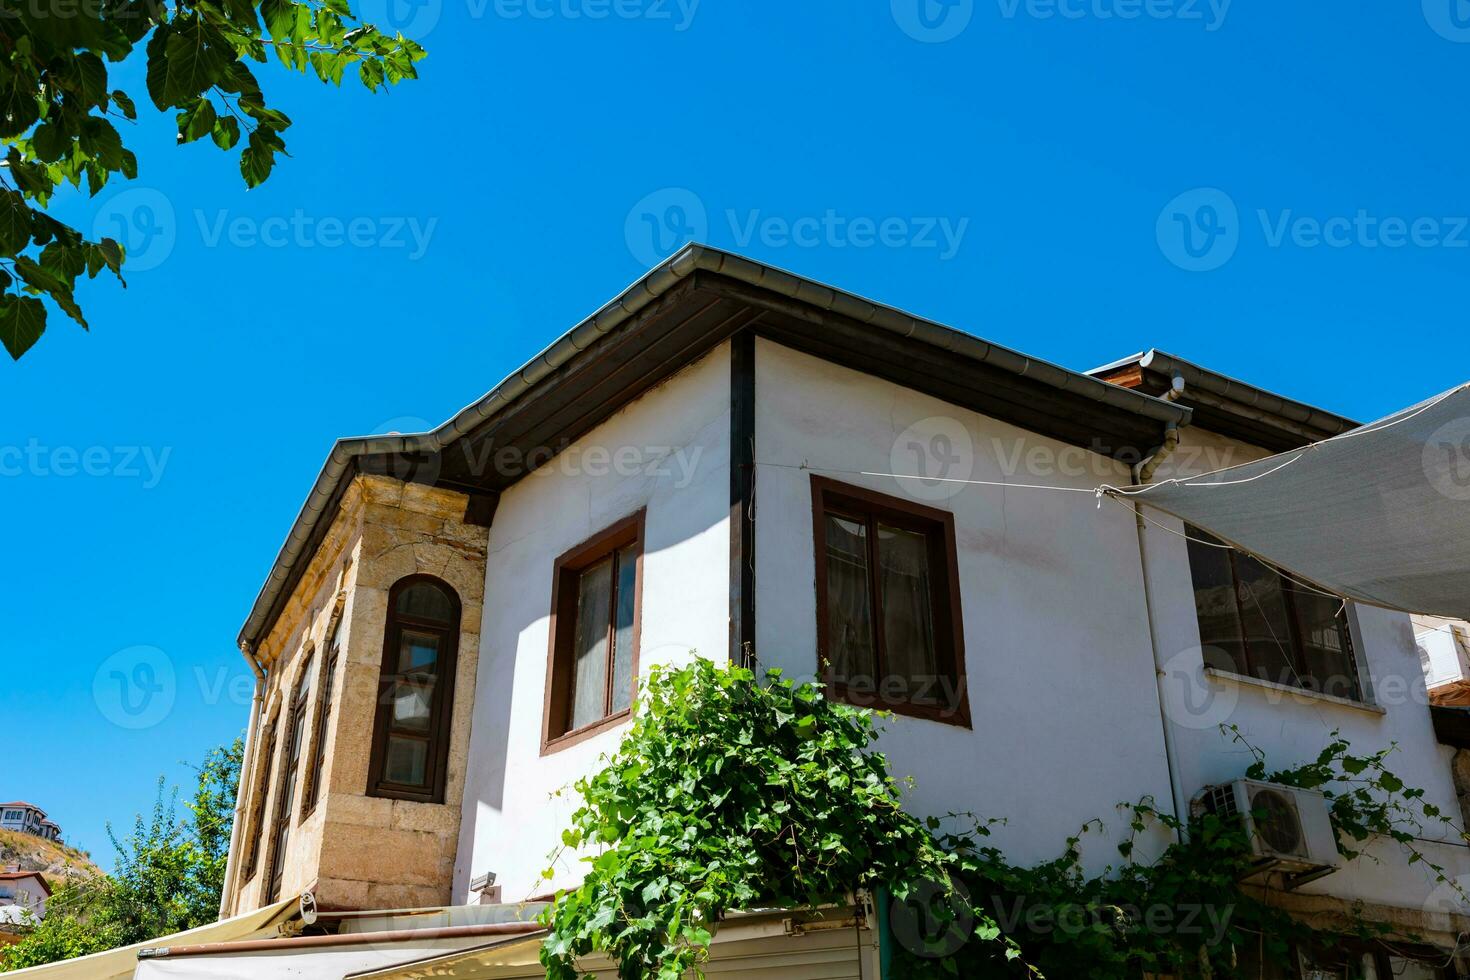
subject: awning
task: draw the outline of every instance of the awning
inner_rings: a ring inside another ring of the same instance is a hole
[[[1182,478],[1118,492],[1133,500],[1165,511],[1330,592],[1381,607],[1470,620],[1470,388],[1468,384],[1379,421],[1297,450],[1194,478]]]
[[[462,978],[490,976],[498,973],[538,968],[540,948],[546,935],[544,931],[535,934],[481,946],[382,970],[350,975],[351,980],[420,980],[424,978]]]
[[[134,945],[4,974],[6,979],[39,980],[123,980],[134,977],[140,950],[157,947],[234,941],[274,933],[276,925],[299,914],[299,896],[289,898],[247,914]]]
[[[817,911],[772,910],[734,914],[715,933],[710,959],[704,968],[706,976],[744,980],[790,980],[794,978],[830,980],[857,980],[878,975],[879,960],[877,935],[870,925],[872,917],[860,918],[854,908],[843,906]],[[546,975],[538,959],[545,932],[541,932],[506,941],[486,944],[385,969],[349,974],[347,980],[539,980]],[[578,964],[580,972],[597,980],[616,980],[618,969],[604,955],[593,955]]]

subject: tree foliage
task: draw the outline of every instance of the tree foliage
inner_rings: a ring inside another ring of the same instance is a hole
[[[896,943],[893,975],[900,978],[1073,977],[1132,980],[1142,974],[1224,978],[1255,975],[1265,962],[1285,963],[1293,945],[1310,947],[1324,939],[1240,886],[1252,860],[1244,824],[1207,814],[1186,822],[1144,800],[1119,807],[1126,828],[1117,865],[1092,875],[1083,866],[1081,840],[1102,825],[1093,820],[1068,841],[1057,859],[1037,866],[1019,867],[988,842],[993,824],[971,818],[919,819],[902,810],[901,788],[872,744],[877,733],[870,712],[827,700],[816,685],[794,685],[774,673],[761,685],[751,671],[698,659],[683,670],[655,669],[640,696],[640,709],[622,745],[604,768],[574,786],[583,799],[552,862],[574,851],[588,864],[582,885],[558,895],[542,918],[552,931],[540,954],[549,980],[577,980],[580,959],[599,952],[610,957],[623,979],[699,975],[722,917],[737,909],[813,907],[844,900],[861,889],[885,895]],[[1441,815],[1381,766],[1387,752],[1357,757],[1336,733],[1320,757],[1306,765],[1269,774],[1276,782],[1327,789],[1339,834],[1351,842],[1412,840],[1414,828]],[[1143,837],[1157,840],[1152,859],[1141,857]],[[1252,777],[1265,778],[1264,757],[1259,756]]]
[[[140,168],[114,123],[136,120],[140,102],[174,114],[179,143],[208,138],[224,151],[240,146],[239,169],[248,188],[269,177],[291,120],[267,102],[254,66],[267,62],[270,51],[285,66],[338,85],[350,70],[372,91],[416,76],[415,62],[425,53],[414,41],[359,22],[346,0],[5,0],[0,7],[0,139],[6,152],[0,175],[0,341],[16,360],[43,334],[49,314],[43,296],[86,329],[87,322],[74,294],[78,278],[108,272],[122,279],[123,248],[109,237],[94,241],[44,211],[62,185],[83,187],[94,197],[115,174],[134,179]],[[110,82],[108,66],[131,58],[145,62],[144,92],[127,93]]]
[[[147,819],[139,814],[129,832],[120,838],[108,827],[118,857],[114,875],[60,888],[47,902],[46,914],[19,943],[0,949],[0,971],[14,970],[145,941],[214,922],[218,916],[243,747],[238,738],[232,744],[212,750],[197,771],[196,793],[184,804],[189,816],[179,816],[177,790],[167,794],[161,777],[154,806]]]

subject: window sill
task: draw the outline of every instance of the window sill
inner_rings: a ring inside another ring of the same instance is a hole
[[[1306,704],[1328,703],[1379,716],[1387,715],[1386,709],[1376,704],[1354,700],[1336,695],[1309,690],[1245,675],[1236,674],[1206,665],[1204,672],[1207,677],[1217,681],[1277,693],[1299,703]]]
[[[827,682],[831,699],[853,707],[876,711],[886,711],[895,715],[943,724],[964,729],[972,729],[967,696],[962,696],[957,705],[953,707],[917,703],[909,701],[884,697],[879,693],[853,690],[830,678]]]
[[[617,713],[583,727],[543,741],[541,752],[542,756],[549,755],[576,744],[628,721],[632,714],[632,708],[627,708]]]

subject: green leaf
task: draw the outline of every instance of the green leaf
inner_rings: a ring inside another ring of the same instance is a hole
[[[280,142],[278,136],[273,142],[271,138],[276,135],[270,131],[262,128],[250,133],[246,149],[241,154],[240,169],[248,187],[256,187],[268,178],[274,166],[274,159]]]
[[[39,160],[49,163],[54,162],[71,152],[72,146],[71,136],[60,122],[53,121],[40,124],[33,132],[31,138],[32,148]]]
[[[225,116],[217,119],[212,131],[212,136],[214,143],[223,149],[230,149],[234,147],[240,138],[240,127],[237,119],[232,116]]]
[[[63,74],[63,84],[75,94],[85,107],[102,106],[107,98],[107,70],[100,57],[90,52],[78,53]]]
[[[181,106],[206,91],[220,80],[233,58],[233,52],[227,55],[225,41],[197,15],[176,22],[164,45],[157,83],[162,96],[161,108]],[[153,88],[155,71],[154,55],[150,44],[149,83]]]
[[[371,90],[375,90],[384,85],[384,72],[381,64],[376,60],[369,58],[360,63],[359,74],[364,85]]]
[[[64,291],[70,288],[70,282],[56,270],[45,268],[29,257],[19,256],[14,259],[14,266],[21,279],[34,289],[48,293]]]
[[[19,136],[27,131],[40,117],[40,101],[34,84],[18,72],[10,72],[0,79],[0,138]]]
[[[201,97],[182,109],[177,116],[178,138],[181,143],[192,142],[212,132],[216,123],[216,112],[209,98]]]
[[[21,251],[31,241],[31,211],[20,194],[9,190],[0,190],[0,254],[12,256]]]
[[[0,299],[0,341],[16,361],[32,347],[44,332],[46,323],[46,312],[42,302],[32,297],[4,294]]]
[[[116,90],[111,93],[112,100],[127,119],[132,120],[137,118],[135,105],[131,98],[124,92],[120,90]]]
[[[104,119],[89,116],[84,122],[79,140],[80,147],[87,155],[97,161],[107,170],[120,170],[123,165],[124,150],[120,136],[112,125]]]
[[[298,5],[290,0],[262,0],[260,7],[260,14],[272,39],[278,42],[290,39],[296,23],[296,13]]]

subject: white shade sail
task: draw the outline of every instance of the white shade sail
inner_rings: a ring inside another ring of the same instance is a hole
[[[1301,449],[1198,477],[1177,479],[1119,492],[1133,500],[1165,511],[1332,593],[1382,607],[1470,620],[1470,383],[1387,418]]]

